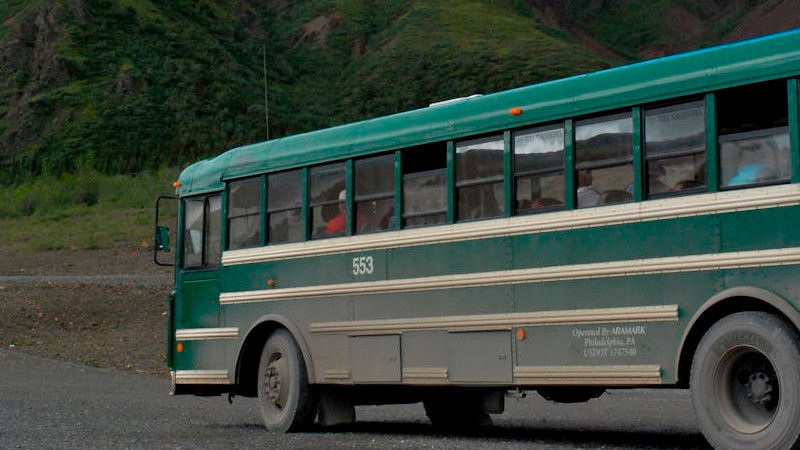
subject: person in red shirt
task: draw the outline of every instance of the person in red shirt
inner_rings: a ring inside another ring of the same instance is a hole
[[[345,203],[346,195],[346,191],[342,190],[338,197],[341,202],[338,206],[339,210],[339,214],[328,222],[327,223],[323,231],[324,235],[332,236],[342,234],[345,232],[346,222],[346,208]]]

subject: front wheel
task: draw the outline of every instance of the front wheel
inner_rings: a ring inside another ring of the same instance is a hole
[[[306,367],[302,355],[293,338],[286,330],[280,329],[272,333],[264,345],[260,359],[258,379],[258,397],[265,426],[269,431],[290,432],[300,431],[308,428],[313,424],[317,410],[316,394],[308,383]]]
[[[709,329],[700,342],[693,359],[690,381],[694,407],[703,434],[715,448],[734,449],[793,449],[800,435],[800,340],[792,327],[775,315],[763,312],[742,312],[725,317]]]

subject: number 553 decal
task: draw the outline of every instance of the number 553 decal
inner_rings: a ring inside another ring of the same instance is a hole
[[[352,271],[353,275],[366,275],[374,273],[374,260],[372,256],[360,256],[358,257],[353,257],[352,262]]]

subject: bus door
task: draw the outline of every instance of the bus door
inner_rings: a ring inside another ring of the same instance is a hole
[[[221,211],[222,207],[220,195],[207,195],[183,199],[182,207],[183,219],[182,240],[182,251],[174,309],[173,329],[184,329],[218,327],[219,323],[219,274],[221,255]]]

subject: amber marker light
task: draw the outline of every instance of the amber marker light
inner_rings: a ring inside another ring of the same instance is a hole
[[[269,279],[271,280],[268,280],[268,284],[270,287],[274,287],[275,285],[275,281],[273,279]]]
[[[178,353],[182,353],[184,349],[184,347],[182,343],[178,343],[176,347]]]
[[[518,329],[516,333],[516,338],[518,341],[522,341],[525,339],[526,335],[525,331],[522,329]]]
[[[172,183],[172,184],[174,188],[178,188],[182,187],[182,183],[178,181],[176,181]]]
[[[523,112],[521,108],[513,108],[508,112],[513,116],[520,116],[522,113]]]

